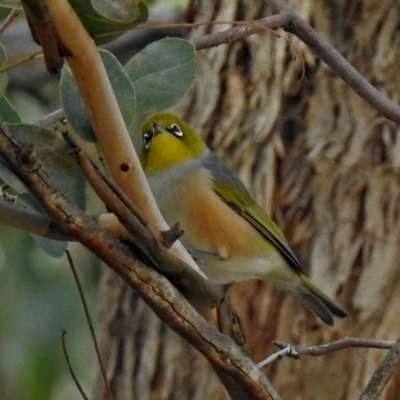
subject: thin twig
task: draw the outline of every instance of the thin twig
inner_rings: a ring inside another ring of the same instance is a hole
[[[273,341],[274,344],[281,349],[281,350],[273,354],[258,364],[257,364],[259,368],[266,366],[285,356],[292,357],[298,359],[301,355],[318,356],[349,348],[367,348],[386,349],[390,349],[395,345],[396,341],[387,341],[375,339],[351,338],[346,337],[340,340],[333,342],[321,345],[306,347],[308,346],[299,346],[290,344],[280,341]]]
[[[64,356],[66,360],[71,376],[77,387],[82,396],[85,400],[89,400],[84,391],[78,380],[78,379],[73,370],[69,357],[68,352],[66,348],[65,337],[67,333],[65,329],[62,332],[62,344]]]
[[[45,127],[59,121],[62,123],[65,118],[65,114],[63,109],[61,108],[41,118],[35,122],[35,125],[37,125]]]
[[[13,9],[0,26],[0,36],[3,34],[8,27],[20,13],[22,11],[18,9]]]
[[[230,43],[237,40],[243,39],[251,35],[265,31],[267,29],[272,30],[276,30],[285,26],[290,23],[290,14],[281,13],[276,15],[271,16],[257,20],[247,21],[235,21],[235,26],[226,30],[193,38],[191,41],[197,50],[207,49],[208,48]]]
[[[74,263],[69,251],[66,249],[66,255],[72,271],[84,309],[85,314],[88,324],[92,338],[100,368],[102,377],[106,388],[107,394],[110,400],[113,400],[113,396],[107,377],[106,371],[102,360],[94,327],[83,291],[80,281],[75,268]]]
[[[19,66],[23,64],[36,58],[37,56],[42,54],[42,50],[40,50],[30,55],[24,57],[12,63],[8,64],[2,68],[0,69],[0,73],[3,73]]]

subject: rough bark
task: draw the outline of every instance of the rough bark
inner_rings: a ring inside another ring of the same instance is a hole
[[[266,31],[242,41],[198,52],[199,70],[194,86],[177,109],[194,127],[203,133],[210,146],[235,169],[263,207],[272,214],[315,283],[344,306],[351,313],[352,319],[337,322],[334,328],[324,326],[296,300],[259,282],[240,283],[233,289],[232,298],[241,318],[253,358],[258,361],[274,350],[270,340],[278,339],[297,344],[312,345],[330,341],[346,336],[369,337],[394,340],[399,336],[400,280],[399,257],[400,143],[398,129],[363,101],[306,47],[292,36],[288,42]],[[223,388],[203,358],[161,323],[136,296],[114,277],[107,276],[104,294],[103,335],[112,384],[116,391],[116,399],[225,399]],[[391,0],[352,1],[300,1],[289,5],[322,34],[371,82],[395,102],[400,100],[400,81],[397,77],[400,58],[400,5]],[[336,400],[358,397],[384,355],[384,350],[354,349],[314,358],[285,359],[264,370],[280,394],[285,399],[317,399]],[[216,2],[202,2],[200,20],[233,20],[257,18],[269,15],[270,11],[260,1],[222,0]],[[400,372],[390,382],[381,399],[397,399],[400,388]],[[192,35],[201,35],[222,27],[199,27]],[[306,79],[300,79],[305,65]],[[303,61],[295,52],[301,51]]]

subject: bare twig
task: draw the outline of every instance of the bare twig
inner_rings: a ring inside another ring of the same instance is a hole
[[[268,358],[257,364],[259,368],[266,366],[285,356],[292,357],[297,359],[301,356],[305,355],[314,356],[318,356],[337,351],[349,348],[365,348],[388,349],[392,349],[396,342],[394,341],[387,341],[375,339],[351,338],[346,337],[340,340],[333,342],[321,345],[306,347],[308,346],[299,346],[290,344],[280,341],[273,341],[274,344],[281,349],[281,350],[273,354]]]
[[[13,9],[3,22],[0,27],[0,36],[3,34],[8,27],[20,13],[22,11],[18,9]]]
[[[27,62],[36,58],[37,56],[42,54],[42,50],[37,51],[27,56],[21,58],[12,63],[8,64],[2,68],[0,69],[0,73],[3,73],[19,66]]]
[[[54,123],[58,121],[63,122],[63,119],[65,119],[65,115],[64,110],[61,108],[41,118],[37,121],[35,123],[36,125],[43,126],[45,127]]]
[[[200,50],[218,46],[222,44],[228,44],[234,41],[243,39],[253,34],[262,32],[268,29],[272,30],[276,30],[288,25],[290,22],[291,13],[283,13],[252,21],[244,21],[240,24],[236,21],[237,26],[228,29],[224,31],[209,34],[194,38],[191,41],[198,51]]]
[[[78,379],[73,370],[69,357],[68,352],[66,348],[65,337],[67,333],[66,330],[63,330],[61,340],[62,338],[62,344],[64,356],[66,360],[71,376],[77,387],[81,395],[85,400],[89,400],[78,380]]]
[[[374,373],[372,377],[360,398],[360,400],[377,400],[385,387],[392,376],[395,370],[399,367],[400,363],[400,338],[394,344],[391,349],[387,354],[377,369]]]
[[[110,400],[114,399],[107,377],[107,374],[102,360],[94,327],[87,304],[80,281],[72,258],[70,252],[66,249],[66,255],[74,277],[78,290],[84,310],[92,338],[95,349],[96,354],[99,364],[101,373],[106,389],[107,394]]]

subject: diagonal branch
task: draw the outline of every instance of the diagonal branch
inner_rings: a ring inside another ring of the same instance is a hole
[[[34,152],[32,144],[22,143],[10,132],[5,124],[0,123],[0,155],[16,172],[21,180],[29,187],[44,207],[54,222],[68,234],[74,237],[103,261],[126,281],[133,288],[138,292],[143,299],[163,321],[192,344],[217,368],[243,389],[245,393],[253,400],[280,399],[268,380],[251,360],[229,339],[212,327],[190,306],[168,280],[135,258],[126,246],[111,237],[94,222],[66,198],[56,187],[47,174],[40,160]]]
[[[400,338],[395,343],[391,350],[387,353],[385,357],[377,369],[374,373],[372,377],[360,398],[360,400],[375,400],[379,399],[380,395],[392,376],[395,370],[399,368],[400,364]]]
[[[293,34],[306,44],[328,65],[337,73],[339,77],[351,87],[359,96],[389,119],[400,123],[400,106],[388,99],[363,77],[340,53],[305,21],[288,7],[284,1],[280,0],[264,0],[270,3],[277,14],[255,21],[250,21],[245,25],[239,25],[224,31],[205,35],[192,39],[192,42],[198,51],[204,49],[217,46],[221,44],[227,44],[270,29],[274,30],[281,29]]]

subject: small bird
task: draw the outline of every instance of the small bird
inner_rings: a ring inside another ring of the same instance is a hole
[[[141,163],[158,206],[167,223],[171,226],[178,222],[184,233],[181,239],[182,243],[196,259],[209,280],[219,284],[226,284],[253,279],[263,280],[298,297],[326,324],[333,325],[334,321],[333,316],[341,318],[348,317],[348,313],[313,284],[307,277],[303,268],[293,253],[281,231],[267,214],[255,201],[235,173],[213,152],[206,145],[200,136],[186,123],[173,114],[167,113],[158,113],[149,117],[142,125],[142,142]]]

